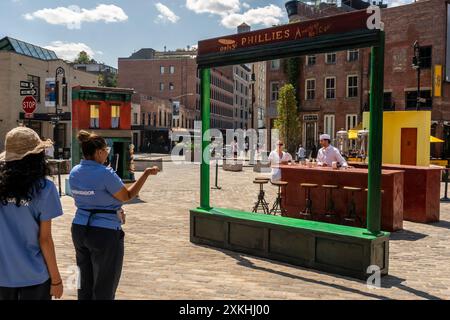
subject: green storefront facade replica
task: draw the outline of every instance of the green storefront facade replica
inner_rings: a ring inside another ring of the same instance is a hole
[[[207,40],[199,42],[197,61],[200,69],[201,83],[202,148],[204,157],[201,164],[200,207],[190,211],[190,236],[191,242],[249,254],[342,275],[365,279],[371,275],[367,272],[369,267],[377,266],[383,276],[388,274],[389,260],[389,233],[380,231],[381,203],[381,181],[383,101],[384,57],[385,37],[381,22],[379,8],[371,6],[367,11],[363,10],[305,22],[293,23],[287,25]],[[363,229],[305,220],[236,211],[227,209],[213,208],[210,203],[210,160],[207,155],[210,142],[207,132],[210,128],[210,68],[215,67],[330,52],[371,46],[370,103],[371,117],[370,121],[371,133],[369,145],[369,173],[368,190],[367,229]]]

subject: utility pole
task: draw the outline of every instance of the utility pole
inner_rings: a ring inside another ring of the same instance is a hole
[[[65,86],[66,84],[66,79],[65,72],[64,68],[60,67],[59,66],[56,70],[55,77],[55,115],[53,121],[52,121],[54,125],[54,158],[57,159],[59,158],[59,154],[58,133],[58,129],[60,119],[59,116],[59,99],[60,101],[59,89],[60,89],[58,77],[61,75],[63,76],[62,81],[62,85]]]

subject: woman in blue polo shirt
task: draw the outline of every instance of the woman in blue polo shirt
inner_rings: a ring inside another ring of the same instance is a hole
[[[103,138],[95,134],[81,131],[78,136],[84,158],[81,163],[72,169],[69,180],[70,186],[77,209],[72,228],[72,237],[76,252],[76,258],[81,277],[81,285],[78,291],[78,300],[113,300],[119,283],[122,269],[124,253],[124,233],[121,226],[124,222],[124,216],[122,208],[123,203],[136,197],[150,175],[156,175],[160,169],[156,167],[146,169],[143,175],[130,187],[126,188],[120,178],[111,168],[104,165],[108,157],[110,149]]]
[[[9,132],[6,137],[5,150],[0,156],[0,300],[50,300],[52,296],[59,299],[63,293],[63,286],[57,264],[51,229],[53,219],[63,214],[58,193],[53,182],[46,178],[49,171],[45,158],[45,149],[51,145],[50,141],[42,141],[32,129],[20,127]]]

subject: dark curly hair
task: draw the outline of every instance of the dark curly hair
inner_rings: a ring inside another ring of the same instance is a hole
[[[18,208],[24,201],[28,202],[32,200],[34,196],[38,195],[42,189],[46,188],[46,176],[50,176],[50,172],[48,164],[45,158],[45,152],[37,154],[32,154],[27,156],[22,160],[7,162],[0,162],[0,204],[6,205],[13,200]]]

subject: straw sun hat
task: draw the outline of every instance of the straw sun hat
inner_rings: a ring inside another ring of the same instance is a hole
[[[5,143],[5,151],[0,154],[0,161],[8,162],[21,160],[27,156],[31,154],[38,154],[42,152],[47,148],[51,147],[53,145],[52,140],[42,141],[38,135],[35,131],[29,128],[23,127],[19,127],[14,129],[7,133]]]

